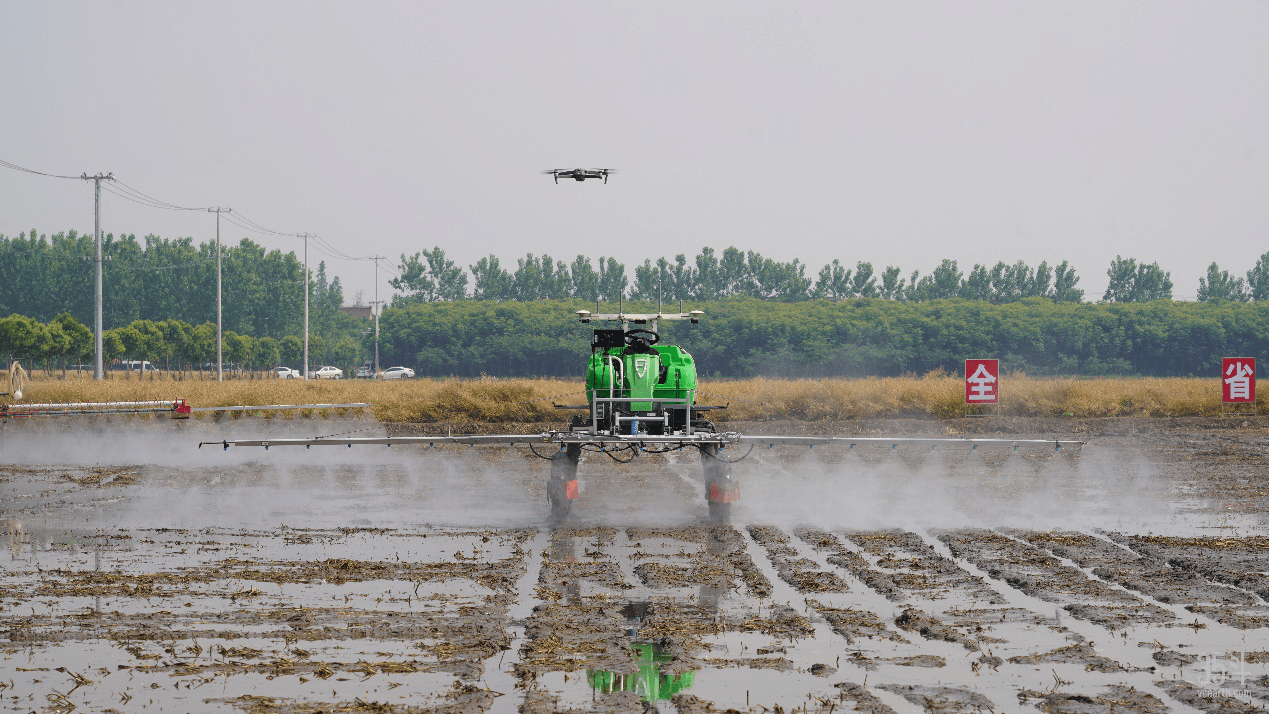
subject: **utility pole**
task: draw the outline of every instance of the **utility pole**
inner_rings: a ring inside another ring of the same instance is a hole
[[[374,318],[374,329],[375,333],[374,344],[374,378],[378,377],[380,368],[379,357],[379,314],[382,303],[378,298],[378,272],[379,266],[378,261],[386,257],[377,255],[371,257],[375,262],[375,300],[372,301],[372,311]]]
[[[298,234],[304,239],[304,249],[303,253],[304,263],[304,277],[303,281],[304,289],[304,322],[303,375],[304,381],[309,379],[309,279],[308,252],[307,253],[309,233]]]
[[[85,173],[81,174],[81,180],[92,180],[95,185],[94,217],[95,225],[94,235],[95,257],[95,320],[94,343],[94,370],[95,380],[104,380],[103,353],[103,330],[102,265],[103,259],[102,254],[100,216],[100,186],[102,180],[113,180],[113,172],[103,175],[99,172],[94,176],[89,176]]]
[[[222,319],[222,281],[221,262],[220,217],[221,212],[232,212],[231,208],[218,207],[208,208],[208,212],[216,212],[216,252],[217,274],[217,323],[216,344],[217,382],[223,382],[222,339],[223,324]]]

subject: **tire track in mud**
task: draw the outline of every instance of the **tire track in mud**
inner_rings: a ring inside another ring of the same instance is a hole
[[[766,556],[767,566],[783,585],[774,582],[773,595],[778,598],[784,595],[786,614],[803,617],[787,605],[802,596],[806,608],[817,615],[805,621],[808,632],[804,638],[819,646],[813,656],[836,652],[834,633],[849,646],[861,639],[877,638],[907,643],[906,639],[888,627],[883,620],[870,611],[851,607],[837,608],[812,599],[797,589],[795,582],[807,582],[819,585],[837,580],[827,580],[821,575],[832,571],[818,569],[813,560],[800,557],[790,538],[780,529],[768,526],[750,525],[747,529],[752,556],[757,563],[761,556],[756,551],[760,548]],[[835,683],[840,701],[853,703],[858,710],[878,714],[901,711],[906,708],[902,700],[886,692],[873,691],[865,687],[872,658],[846,657],[844,664],[836,654],[833,667],[819,662],[811,665],[810,670],[820,667],[830,676],[837,673],[842,664],[854,665],[862,683],[847,680]],[[928,657],[924,660],[897,658],[889,660],[907,666],[942,667],[942,658]],[[849,584],[842,581],[843,588],[831,592],[850,592]]]
[[[618,602],[623,592],[635,586],[626,581],[617,563],[605,549],[612,546],[617,530],[609,527],[559,527],[551,531],[548,549],[536,555],[542,559],[537,585],[534,590],[541,603],[535,606],[526,621],[520,655],[512,670],[518,686],[524,693],[518,710],[522,712],[546,712],[567,711],[548,687],[541,686],[539,679],[551,673],[563,673],[565,683],[570,676],[585,676],[584,670],[592,668],[621,673],[632,673],[636,670],[630,653],[625,621]],[[619,692],[602,699],[603,711],[642,711],[634,692]]]
[[[892,619],[900,630],[913,633],[928,641],[952,643],[980,656],[971,663],[971,670],[998,667],[1003,661],[993,653],[993,648],[1008,641],[993,633],[1001,627],[1064,631],[1054,619],[1042,616],[1027,608],[1014,606],[981,577],[965,571],[949,558],[941,554],[918,534],[900,530],[870,532],[848,531],[836,534],[817,529],[803,528],[796,531],[800,538],[820,551],[828,552],[827,561],[856,573],[863,573],[867,583],[903,611]],[[845,543],[851,543],[858,551],[851,551]]]
[[[1056,557],[1042,549],[994,531],[983,529],[963,529],[937,532],[936,537],[947,545],[954,556],[970,562],[994,578],[1027,595],[1056,604],[1074,617],[1095,623],[1113,631],[1134,625],[1170,623],[1177,617],[1169,610],[1147,603],[1128,592],[1091,578],[1077,568],[1062,564]]]
[[[1139,553],[1111,539],[1072,531],[1051,532],[1021,531],[1007,532],[1091,572],[1092,576],[1135,592],[1165,605],[1172,606],[1228,627],[1246,630],[1269,626],[1269,610],[1255,594],[1210,580],[1192,568],[1177,568],[1151,553]]]
[[[1159,560],[1179,571],[1196,574],[1214,583],[1241,590],[1259,600],[1257,605],[1264,607],[1269,600],[1269,536],[1233,538],[1221,537],[1189,537],[1154,535],[1112,536],[1143,556]],[[1259,608],[1232,619],[1251,627],[1269,627],[1269,614]],[[1213,606],[1195,606],[1194,612],[1205,613],[1212,611]]]
[[[761,605],[773,586],[750,557],[745,537],[729,526],[666,527],[630,527],[623,533],[610,528],[559,528],[553,530],[538,580],[537,595],[541,601],[527,621],[516,677],[525,693],[519,710],[528,712],[581,710],[643,711],[634,690],[647,675],[633,654],[649,647],[657,654],[656,674],[665,688],[690,687],[695,670],[722,673],[736,667],[779,672],[790,672],[790,663],[780,655],[785,649],[776,645],[752,658],[723,647],[724,657],[714,651],[730,633],[778,642],[809,635],[809,623],[788,606]],[[599,698],[582,703],[578,689],[568,685],[585,675]],[[676,697],[686,709],[714,706],[710,702],[688,691]]]
[[[95,553],[98,570],[80,570],[73,552],[62,555],[60,548],[38,553],[40,560],[59,564],[27,574],[37,590],[62,593],[55,602],[64,609],[94,597],[94,608],[27,617],[0,608],[3,639],[29,649],[37,661],[73,661],[81,653],[120,649],[132,658],[117,667],[138,683],[174,681],[158,701],[166,701],[182,688],[224,678],[226,692],[253,692],[269,681],[275,696],[178,699],[178,710],[199,701],[238,707],[250,699],[260,711],[306,711],[336,708],[350,703],[311,701],[315,686],[335,697],[350,696],[346,682],[384,676],[359,691],[386,691],[409,682],[415,687],[446,679],[456,686],[429,694],[434,710],[483,711],[495,695],[476,685],[491,657],[507,646],[506,614],[524,564],[520,547],[530,536],[524,529],[413,534],[387,529],[346,528],[332,531],[284,529],[276,532],[159,530],[141,533],[126,546],[115,548],[106,563]],[[273,557],[228,563],[211,556],[173,570],[155,569],[177,554],[260,549]],[[379,561],[337,557],[357,552],[377,554]],[[95,549],[100,539],[89,535],[79,540]],[[109,662],[114,651],[96,655],[97,662]],[[451,562],[437,548],[455,548]],[[88,708],[104,707],[89,694]],[[419,562],[411,555],[420,552],[429,561]]]
[[[947,547],[940,541],[927,541],[921,535],[899,531],[877,532],[846,532],[839,536],[860,549],[855,555],[863,560],[836,558],[856,570],[866,564],[880,576],[869,581],[887,583],[883,595],[909,606],[895,621],[902,628],[914,630],[928,640],[955,641],[966,649],[984,653],[971,664],[975,675],[1004,667],[1016,682],[1022,671],[1045,667],[1077,665],[1082,671],[1128,679],[1137,686],[1095,680],[1078,685],[1088,694],[1053,694],[1023,687],[1002,692],[998,684],[985,681],[979,687],[931,689],[922,685],[879,685],[924,707],[969,711],[982,704],[974,693],[1005,703],[1016,696],[1023,701],[1044,695],[1037,706],[1066,711],[1166,711],[1159,698],[1149,692],[1152,667],[1141,670],[1097,654],[1091,641],[1061,625],[1056,619],[1040,615],[1028,607],[1018,607],[1017,597],[1005,597],[980,576],[963,570],[932,544]],[[797,529],[798,536],[821,551],[836,552],[848,549],[833,540],[835,535],[814,529]],[[912,580],[894,576],[912,572],[944,572],[953,589],[934,588],[930,578]],[[994,629],[1023,623],[1023,642],[1013,642],[995,637]],[[1047,649],[1031,635],[1036,631],[1051,631],[1063,645]],[[987,600],[989,606],[957,604],[964,596]],[[1014,590],[1029,600],[1034,597]]]
[[[521,650],[525,642],[525,621],[531,613],[537,596],[532,587],[539,581],[542,561],[538,554],[546,551],[550,543],[550,535],[548,529],[542,528],[535,533],[532,539],[524,543],[525,570],[518,581],[515,590],[516,602],[507,608],[509,642],[506,650],[498,653],[496,663],[493,655],[484,662],[485,683],[495,698],[487,709],[493,714],[518,711],[519,707],[515,693],[517,682],[513,674],[520,661]],[[505,656],[507,652],[511,653],[510,662]]]

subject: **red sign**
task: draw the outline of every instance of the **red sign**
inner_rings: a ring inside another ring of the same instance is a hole
[[[1255,381],[1256,377],[1255,358],[1223,358],[1221,374],[1222,384],[1222,398],[1224,403],[1232,403],[1255,402]]]
[[[966,359],[965,364],[965,404],[997,404],[999,400],[999,359]]]

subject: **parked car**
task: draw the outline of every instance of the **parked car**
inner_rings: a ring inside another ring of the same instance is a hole
[[[374,375],[372,367],[358,367],[355,374],[356,378],[373,378]]]
[[[282,366],[278,366],[269,371],[274,374],[276,378],[291,379],[301,378],[303,376],[296,370]]]
[[[386,380],[390,379],[413,378],[415,374],[414,370],[407,367],[395,366],[383,371],[382,378]]]
[[[222,362],[222,371],[227,374],[244,374],[245,371],[243,367],[235,363],[226,362]],[[205,363],[201,366],[201,371],[210,372],[216,372],[218,366],[213,362]]]
[[[136,360],[126,361],[127,360],[111,365],[111,370],[140,372],[144,374],[157,372],[160,371],[148,361],[142,360]]]
[[[319,379],[342,379],[343,375],[343,371],[337,367],[331,366],[322,366],[315,372],[314,376]]]

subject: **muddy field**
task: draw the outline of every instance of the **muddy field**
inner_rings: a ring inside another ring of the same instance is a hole
[[[546,463],[522,446],[467,448],[378,447],[248,450],[197,447],[198,440],[262,435],[383,434],[383,426],[365,421],[242,419],[218,422],[147,419],[4,424],[0,443],[0,710],[13,711],[440,712],[662,711],[701,712],[847,711],[1248,712],[1269,708],[1269,420],[965,420],[742,425],[750,433],[978,434],[1086,439],[1084,449],[775,448],[732,454],[743,493],[729,524],[707,524],[699,455],[680,451],[619,464],[600,452],[582,456],[582,492],[569,522],[547,523]]]

